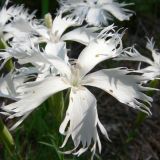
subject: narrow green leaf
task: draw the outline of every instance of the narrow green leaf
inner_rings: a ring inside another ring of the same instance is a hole
[[[11,155],[13,154],[15,146],[14,143],[14,141],[11,134],[7,128],[4,124],[2,120],[0,118],[0,138],[1,140],[4,144],[7,149]]]

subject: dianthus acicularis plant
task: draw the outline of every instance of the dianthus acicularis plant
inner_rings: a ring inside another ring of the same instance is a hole
[[[92,151],[92,160],[96,152],[101,152],[101,142],[99,136],[98,130],[110,141],[107,131],[100,121],[97,111],[97,101],[96,96],[87,87],[96,87],[105,91],[115,98],[120,102],[145,113],[151,115],[150,106],[151,108],[152,97],[148,96],[146,91],[158,89],[147,86],[148,82],[160,78],[160,53],[155,49],[153,39],[148,39],[146,47],[151,51],[153,59],[148,58],[138,52],[134,46],[123,48],[122,38],[125,33],[125,29],[120,29],[112,24],[108,25],[114,20],[114,17],[121,21],[130,19],[134,12],[126,8],[129,4],[123,3],[113,0],[59,0],[60,8],[54,17],[49,13],[45,15],[43,20],[36,19],[35,12],[31,13],[22,5],[14,5],[7,0],[1,9],[0,14],[0,38],[4,48],[0,50],[0,58],[1,62],[0,67],[1,72],[0,83],[0,97],[11,99],[12,101],[8,104],[3,103],[0,109],[1,116],[11,119],[16,118],[16,122],[9,130],[14,130],[35,110],[45,101],[50,97],[59,92],[65,90],[64,97],[67,89],[69,103],[64,114],[59,129],[59,133],[65,137],[61,148],[65,147],[68,142],[72,139],[73,143],[72,149],[67,151],[63,148],[63,154],[73,154],[79,156],[88,150]],[[111,59],[117,61],[126,60],[144,62],[149,65],[146,67],[140,67],[129,69],[125,66],[112,68],[106,68],[94,71],[95,66],[103,61],[109,62]],[[72,52],[69,47],[70,41],[74,41],[85,47],[76,58],[69,56],[68,52]],[[2,70],[7,65],[8,71]],[[62,112],[62,108],[59,108],[59,112]]]

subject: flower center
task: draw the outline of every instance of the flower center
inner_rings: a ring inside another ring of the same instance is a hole
[[[50,35],[50,40],[54,43],[58,43],[60,38],[58,35],[58,31],[54,33],[53,34],[51,30]]]
[[[71,85],[74,87],[79,87],[81,84],[81,80],[79,68],[75,65],[74,64],[71,68],[71,72],[72,72],[70,80]]]

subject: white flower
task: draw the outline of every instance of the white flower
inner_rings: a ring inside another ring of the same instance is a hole
[[[75,16],[79,17],[80,19],[84,20],[90,25],[98,26],[103,25],[108,25],[108,22],[109,20],[113,20],[112,16],[116,17],[119,21],[129,20],[129,19],[133,14],[134,13],[130,10],[122,7],[128,6],[126,5],[131,5],[131,3],[129,4],[124,3],[119,3],[114,0],[73,0],[59,0],[59,2],[61,5],[61,10],[64,12],[68,13],[68,12]]]
[[[38,32],[42,32],[41,31],[46,29],[47,28],[43,25],[42,20],[39,20],[35,18],[35,11],[30,14],[28,13],[28,9],[23,8],[21,12],[20,12],[18,16],[14,16],[13,20],[6,26],[5,30],[7,33],[6,38],[7,36],[6,40],[11,40],[9,39],[13,38],[13,40],[17,40],[17,38],[22,38],[22,36],[25,40],[25,37],[30,37],[38,39],[36,38],[40,35],[39,34]]]
[[[42,50],[37,46],[34,46],[34,42],[33,44],[32,40],[28,39],[28,42],[27,39],[23,40],[23,37],[21,41],[19,38],[18,42],[11,43],[11,46],[13,47],[8,47],[4,52],[0,52],[0,56],[2,61],[4,58],[4,63],[3,61],[1,68],[5,64],[8,59],[13,58],[17,60],[17,64],[18,63],[21,65],[31,64],[36,68],[33,68],[34,72],[36,69],[36,72],[38,75],[37,79],[41,80],[42,79],[46,76],[50,74],[52,74],[56,75],[57,73],[57,71],[54,66],[58,66],[59,67],[63,65],[64,65],[65,68],[64,62],[61,65],[61,61],[64,61],[59,55],[59,53],[58,52],[56,58],[54,55],[48,54],[44,51],[40,51]],[[58,61],[54,59],[59,59],[59,61]],[[60,68],[59,70],[62,72]]]
[[[60,72],[60,75],[55,76],[53,75],[49,75],[42,80],[38,81],[28,82],[21,86],[20,88],[22,92],[20,96],[20,100],[16,102],[2,107],[5,112],[9,114],[8,118],[21,117],[21,119],[11,128],[13,129],[17,127],[28,115],[49,97],[57,92],[70,88],[69,105],[67,110],[66,115],[59,129],[60,133],[66,136],[64,141],[61,147],[65,146],[70,136],[74,143],[74,148],[70,151],[64,153],[72,153],[79,156],[91,147],[92,157],[94,156],[97,146],[101,153],[101,144],[98,133],[97,128],[99,128],[103,135],[109,140],[107,132],[99,120],[97,110],[97,101],[95,97],[85,86],[90,86],[97,87],[107,92],[121,102],[129,106],[142,111],[148,114],[151,114],[149,109],[146,104],[151,105],[152,98],[144,94],[142,91],[146,91],[151,88],[146,88],[141,85],[141,81],[148,80],[142,76],[133,74],[131,70],[124,68],[103,69],[92,73],[89,73],[97,64],[105,60],[113,58],[118,56],[122,51],[122,44],[121,37],[122,35],[116,32],[107,32],[104,29],[98,37],[91,42],[89,44],[80,54],[78,59],[74,63],[68,64],[63,61],[57,58],[50,60]]]
[[[26,68],[22,67],[24,68],[18,69],[14,72],[12,71],[14,70],[10,71],[7,75],[1,77],[0,80],[0,97],[8,98],[11,99],[16,100],[20,99],[18,97],[20,96],[19,93],[22,92],[18,87],[22,85],[26,81],[29,79],[29,74],[31,79],[31,76],[32,78],[34,74],[38,72],[37,71],[36,69],[32,67]]]
[[[1,12],[3,11],[3,13],[0,13],[0,17],[2,20],[4,16],[5,18],[5,22],[6,24],[3,30],[4,31],[6,32],[5,37],[5,39],[6,41],[11,39],[11,38],[15,39],[21,37],[25,37],[38,35],[38,31],[44,30],[45,28],[46,27],[42,24],[42,20],[38,20],[35,15],[36,11],[34,11],[31,13],[29,13],[29,9],[25,8],[23,4],[19,6],[13,6],[8,9],[5,7],[5,11],[4,8]],[[8,0],[7,0],[5,4],[6,4],[5,6],[8,4]],[[7,16],[8,14],[8,19],[6,18]]]
[[[8,40],[9,37],[10,39],[10,35],[7,34],[9,33],[5,34],[7,33],[4,34],[4,32],[11,32],[10,31],[8,28],[10,24],[11,21],[13,21],[13,19],[18,17],[20,16],[21,18],[23,14],[24,17],[25,14],[23,13],[27,11],[24,11],[24,9],[23,5],[17,6],[19,5],[15,6],[10,6],[8,9],[7,6],[9,2],[9,0],[6,0],[6,1],[0,12],[0,34],[2,39],[7,40]]]
[[[78,26],[81,24],[78,19],[79,18],[63,17],[63,19],[61,14],[59,15],[52,21],[50,14],[46,15],[46,17],[50,17],[49,19],[50,25],[47,29],[47,27],[40,24],[36,25],[34,17],[34,14],[29,15],[27,11],[27,9],[22,11],[19,17],[15,17],[13,21],[9,24],[8,25],[6,31],[8,28],[8,38],[14,38],[9,42],[10,46],[10,47],[7,48],[5,52],[0,52],[0,59],[5,61],[1,64],[1,68],[3,67],[8,60],[12,57],[17,58],[19,63],[24,64],[23,60],[24,61],[27,62],[27,61],[35,64],[39,63],[37,57],[36,60],[33,58],[33,54],[36,57],[40,55],[38,52],[41,53],[38,49],[37,53],[38,45],[42,43],[46,43],[45,50],[44,48],[46,56],[50,57],[55,56],[60,58],[66,62],[67,64],[68,62],[68,58],[67,53],[66,42],[64,41],[72,40],[70,41],[75,41],[83,44],[86,45],[98,35],[97,31],[102,29],[101,28],[91,27],[84,26],[84,27],[77,28],[68,32],[64,34],[64,33],[69,27]],[[49,68],[49,66],[45,67]]]
[[[75,41],[80,43],[86,45],[98,35],[96,32],[96,31],[101,29],[97,28],[92,28],[94,27],[87,28],[86,26],[75,29],[72,30],[65,33],[64,33],[68,28],[73,27],[80,26],[81,24],[81,20],[80,22],[79,18],[69,17],[71,16],[62,17],[62,13],[60,13],[60,14],[56,16],[54,20],[52,20],[52,18],[50,14],[47,14],[46,17],[49,22],[47,23],[50,23],[47,29],[39,31],[40,36],[41,34],[40,41],[41,42],[45,42],[47,43],[45,49],[46,52],[49,56],[49,54],[61,57],[63,59],[66,61],[68,60],[67,53],[66,45],[65,41],[72,40],[70,41]]]
[[[0,52],[0,60],[4,62],[0,64],[0,69],[4,66],[9,59],[13,57],[15,58],[19,58],[19,62],[22,61],[22,56],[25,62],[26,60],[27,62],[27,56],[26,50],[33,48],[30,41],[35,41],[37,34],[37,30],[42,30],[40,29],[46,28],[36,19],[35,18],[35,11],[30,14],[28,13],[28,9],[25,9],[23,5],[12,6],[7,9],[7,6],[9,1],[7,0],[4,5],[0,12],[0,29],[1,41],[7,44],[7,46],[6,44],[6,50]],[[35,50],[32,49],[32,52],[35,52]],[[28,54],[30,54],[28,50]],[[10,47],[8,45],[9,45],[10,43]],[[16,54],[15,52],[16,49]]]
[[[19,43],[13,43],[12,42],[11,47],[6,48],[4,52],[0,52],[0,55],[1,59],[7,59],[7,60],[13,57],[18,60],[18,63],[21,64],[25,64],[30,63],[36,66],[36,65],[41,64],[41,62],[45,60],[45,58],[41,58],[44,56],[40,53],[42,53],[38,47],[35,47],[33,43],[28,39],[27,45],[25,42],[27,41],[19,41]]]
[[[143,74],[143,76],[147,77],[149,81],[150,80],[159,79],[160,77],[160,54],[154,46],[155,46],[155,42],[154,42],[152,37],[150,41],[147,37],[147,39],[148,41],[146,47],[152,54],[152,58],[154,59],[147,58],[149,57],[144,56],[137,51],[134,47],[129,50],[128,52],[127,50],[123,53],[125,54],[119,55],[121,56],[115,59],[120,60],[125,60],[138,61],[146,63],[150,66],[141,68],[139,66],[139,72],[142,72]]]
[[[0,78],[0,97],[8,98],[13,99],[15,99],[16,95],[16,91],[14,83],[15,82],[17,81],[13,81],[12,76],[12,75],[13,74],[9,73],[5,76]]]

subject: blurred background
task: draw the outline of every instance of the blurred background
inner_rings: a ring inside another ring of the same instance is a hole
[[[96,155],[96,160],[160,160],[160,93],[152,93],[154,101],[152,111],[154,116],[144,119],[137,119],[138,112],[125,106],[107,94],[97,89],[92,90],[98,99],[98,110],[100,119],[106,128],[112,141],[111,143],[105,140],[103,136],[100,137],[103,145],[103,148],[101,156]],[[54,105],[60,105],[55,102],[52,108],[46,107],[40,107],[30,115],[22,125],[12,133],[16,143],[16,154],[20,155],[18,159],[25,160],[63,160],[61,159],[70,160],[90,160],[90,153],[86,153],[79,158],[74,157],[71,155],[65,157],[57,152],[60,145],[63,139],[58,133],[58,128],[59,124],[54,121],[54,114],[57,114],[54,109]],[[136,43],[136,47],[140,50],[142,54],[151,55],[145,50],[146,42],[146,37],[153,37],[156,42],[156,48],[160,48],[160,0],[125,0],[126,3],[134,3],[136,4],[128,7],[136,13],[131,19],[130,21],[120,22],[115,20],[115,24],[120,28],[122,27],[127,28],[123,41],[125,46],[130,46]],[[54,17],[59,6],[56,0],[11,0],[15,4],[23,4],[31,10],[29,11],[37,10],[37,18],[43,18],[44,14],[50,12]],[[134,67],[135,63],[128,62],[105,62],[98,66],[100,68],[118,65],[124,65],[124,63],[129,67]],[[8,153],[2,144],[0,147],[0,160],[18,160],[16,158],[8,156]],[[4,0],[0,0],[0,5],[4,4]],[[123,0],[116,0],[119,2],[123,2]],[[160,85],[158,82],[157,85],[160,89]],[[79,49],[78,45],[76,49]]]

